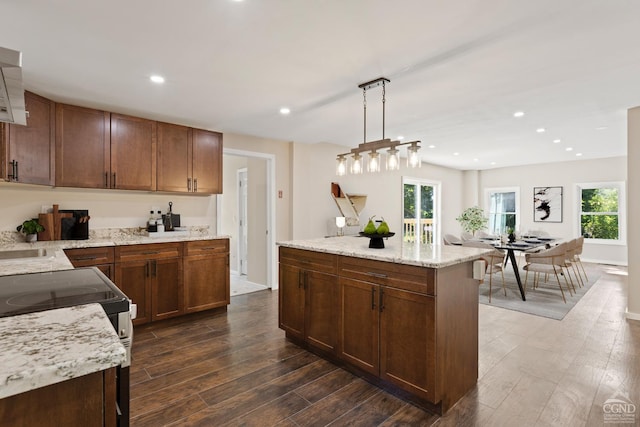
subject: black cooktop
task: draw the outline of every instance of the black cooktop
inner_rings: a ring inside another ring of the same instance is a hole
[[[129,301],[126,295],[120,291],[97,267],[88,267],[68,270],[5,276],[0,276],[0,317],[10,316],[27,313],[92,303],[100,303],[108,315],[129,310]]]

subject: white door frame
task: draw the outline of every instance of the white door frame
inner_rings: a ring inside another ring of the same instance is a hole
[[[277,260],[274,255],[276,252],[275,240],[276,232],[276,217],[275,213],[276,199],[275,173],[276,167],[276,156],[272,154],[227,148],[223,148],[223,154],[265,159],[267,162],[267,214],[267,246],[266,250],[267,256],[267,288],[278,289],[277,271]],[[222,213],[221,215],[222,195],[217,195],[217,214],[216,223],[217,231],[221,229]]]
[[[401,193],[402,199],[402,212],[401,219],[404,218],[404,188],[405,184],[421,186],[430,186],[434,188],[435,197],[434,202],[434,214],[435,226],[433,230],[433,243],[438,244],[441,240],[441,182],[423,178],[417,178],[402,176],[402,189]],[[420,209],[416,209],[417,213]]]

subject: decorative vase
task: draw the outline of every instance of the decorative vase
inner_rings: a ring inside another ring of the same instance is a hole
[[[28,242],[36,242],[37,240],[37,234],[35,233],[33,234],[26,234],[25,237],[25,241]]]
[[[514,243],[516,239],[516,237],[514,233],[509,233],[508,238],[509,243]]]

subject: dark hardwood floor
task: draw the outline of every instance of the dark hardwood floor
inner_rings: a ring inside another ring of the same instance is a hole
[[[207,312],[135,328],[131,385],[131,420],[133,426],[224,426],[231,425],[254,426],[480,426],[492,425],[521,426],[602,426],[604,422],[603,403],[610,398],[623,395],[640,408],[640,323],[624,319],[626,303],[626,272],[624,268],[600,266],[601,279],[562,321],[558,321],[487,306],[480,305],[480,370],[478,385],[443,417],[430,414],[291,344],[277,327],[277,292],[265,291],[233,297],[227,313]],[[640,424],[640,412],[635,422]]]

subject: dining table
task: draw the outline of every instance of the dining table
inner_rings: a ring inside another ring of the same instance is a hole
[[[547,237],[524,237],[520,240],[517,240],[513,242],[504,242],[498,238],[481,238],[478,240],[491,244],[495,249],[504,250],[508,253],[505,259],[505,267],[507,262],[511,262],[516,280],[518,285],[522,300],[527,301],[519,272],[518,264],[515,255],[516,251],[524,252],[525,251],[542,250],[551,247],[551,244],[557,240],[557,238]]]

